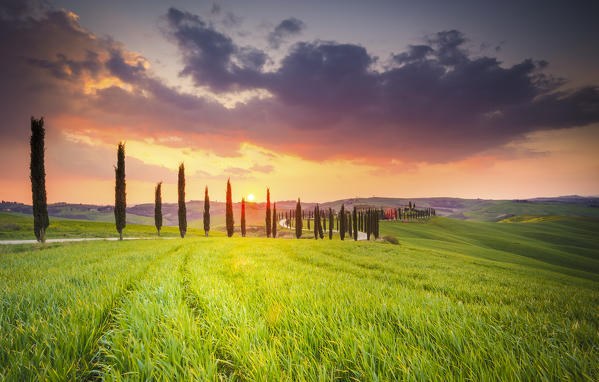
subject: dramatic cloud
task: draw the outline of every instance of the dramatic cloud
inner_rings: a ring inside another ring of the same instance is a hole
[[[280,22],[268,36],[268,41],[271,48],[276,49],[280,47],[281,43],[285,41],[287,38],[299,35],[305,28],[304,22],[296,18],[291,17]]]
[[[214,92],[232,94],[238,91],[265,91],[270,97],[253,99],[229,109],[214,101],[167,86],[151,69],[145,59],[114,40],[98,38],[79,25],[76,16],[64,11],[49,11],[38,17],[7,16],[0,20],[0,52],[4,58],[0,63],[0,77],[4,84],[0,99],[8,112],[0,131],[1,138],[22,140],[28,135],[26,123],[31,112],[58,117],[77,115],[79,122],[62,125],[64,131],[83,130],[95,140],[114,143],[115,137],[126,134],[129,139],[151,139],[175,147],[194,149],[207,148],[221,155],[234,156],[242,141],[311,159],[344,158],[383,165],[391,161],[440,163],[462,160],[482,152],[496,149],[530,132],[590,125],[599,121],[599,90],[595,85],[570,91],[563,90],[564,81],[546,74],[547,62],[529,59],[508,67],[493,57],[471,55],[465,47],[466,37],[454,30],[432,34],[424,42],[392,55],[383,69],[365,47],[331,41],[300,42],[292,45],[286,55],[270,70],[265,70],[268,54],[253,47],[241,46],[198,16],[171,7],[166,14],[168,36],[180,49],[183,61],[182,76],[190,78],[195,86]],[[281,38],[302,32],[303,24],[288,18],[274,30]],[[15,135],[13,126],[24,126]],[[11,14],[25,12],[18,9]]]

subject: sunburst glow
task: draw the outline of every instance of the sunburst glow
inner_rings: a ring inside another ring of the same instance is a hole
[[[253,201],[255,198],[256,197],[252,194],[250,194],[247,196],[247,200],[249,201]]]

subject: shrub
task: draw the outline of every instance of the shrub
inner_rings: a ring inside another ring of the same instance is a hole
[[[394,236],[392,235],[386,235],[381,238],[386,242],[391,244],[398,245],[399,243],[398,239]]]

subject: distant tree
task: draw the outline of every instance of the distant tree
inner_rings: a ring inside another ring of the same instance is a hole
[[[334,220],[334,216],[331,208],[329,208],[329,239],[332,240],[333,232]]]
[[[308,212],[307,221],[307,229],[309,230],[311,229],[310,224],[311,226],[310,221],[310,215]]]
[[[125,170],[125,146],[123,142],[119,142],[117,150],[117,165],[115,168],[115,207],[114,211],[115,215],[116,228],[119,234],[119,239],[122,240],[123,236],[122,232],[126,225],[126,193]]]
[[[245,207],[245,202],[244,198],[242,198],[241,203],[241,222],[240,220],[241,227],[241,231],[242,237],[245,237],[246,235],[246,226]]]
[[[278,222],[276,208],[276,203],[277,202],[273,203],[273,214],[272,212],[273,217],[272,222],[272,228],[271,232],[272,234],[272,238],[276,238],[277,232],[277,226]]]
[[[318,209],[318,230],[320,238],[322,239],[324,238],[323,227],[323,221],[324,221],[326,225],[326,215],[323,220],[323,218],[324,214],[317,205]]]
[[[270,193],[268,187],[267,190],[267,195],[266,212],[265,221],[267,238],[270,237],[271,233],[271,218],[270,197]]]
[[[371,213],[370,209],[368,209],[365,214],[364,220],[366,234],[367,236],[367,240],[370,240],[371,232]]]
[[[208,193],[208,189],[206,185],[205,189],[204,204],[203,220],[203,224],[206,238],[209,234],[210,228],[210,201]]]
[[[318,203],[314,208],[314,235],[315,239],[318,239],[319,235],[318,226],[318,221],[317,223],[318,217]]]
[[[181,238],[184,238],[187,228],[186,212],[185,195],[185,174],[184,163],[181,163],[179,167],[178,176],[178,211],[179,229]]]
[[[44,121],[43,117],[37,120],[31,117],[30,160],[30,177],[32,189],[32,201],[34,224],[34,233],[38,242],[44,243],[46,239],[46,230],[49,225],[49,220],[47,208],[47,199],[45,183],[45,165],[44,156],[45,136]]]
[[[300,198],[299,197],[296,205],[295,218],[295,225],[296,237],[297,239],[301,238],[303,226],[302,217],[303,216],[301,206]]]
[[[162,225],[163,220],[162,215],[162,207],[161,192],[161,188],[162,182],[158,182],[155,187],[155,224],[157,231],[157,235],[160,236],[160,232]]]
[[[347,217],[348,225],[347,223],[349,237],[352,238],[353,236],[353,227],[352,216],[350,212],[349,214],[348,212]]]
[[[229,178],[227,182],[226,197],[226,226],[228,238],[232,236],[234,232],[234,222],[233,211],[232,200],[230,180]]]
[[[357,215],[357,211],[355,206],[354,205],[353,212],[353,236],[355,241],[357,241],[358,237],[358,232]]]
[[[340,239],[343,241],[345,237],[346,229],[346,217],[344,205],[342,204],[338,219],[339,219],[339,229]]]
[[[325,218],[322,219],[323,226],[323,230],[326,231],[327,231],[327,220],[326,211],[323,211],[321,215]]]
[[[373,232],[376,240],[377,239],[379,238],[379,218],[380,216],[378,212],[379,212],[378,210],[374,217],[374,225],[373,223],[374,228]]]

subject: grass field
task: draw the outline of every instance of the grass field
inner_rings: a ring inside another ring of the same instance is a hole
[[[0,380],[70,380],[100,377],[110,380],[218,380],[398,380],[512,380],[599,379],[599,302],[597,220],[565,218],[522,223],[472,223],[437,217],[427,224],[381,223],[381,232],[399,237],[400,246],[377,242],[281,240],[254,238],[203,238],[58,244],[46,246],[18,246],[0,256]]]
[[[84,220],[64,219],[51,217],[47,233],[47,238],[51,239],[58,238],[103,238],[118,237],[114,222],[95,222]],[[0,212],[0,240],[17,239],[35,239],[33,232],[33,219],[31,215],[18,214],[14,213],[4,213]],[[128,224],[123,232],[125,237],[152,237],[156,236],[156,229],[153,225]],[[176,237],[180,236],[178,227],[163,227],[161,230],[161,236],[168,237]],[[188,235],[193,236],[204,236],[204,231],[196,228],[188,227]],[[216,235],[222,235],[222,233],[214,231]]]

